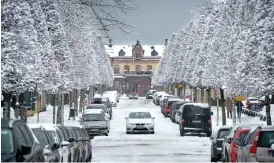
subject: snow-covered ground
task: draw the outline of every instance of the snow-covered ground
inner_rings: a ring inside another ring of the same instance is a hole
[[[207,137],[190,136],[180,137],[179,132],[179,126],[171,122],[169,118],[164,118],[160,111],[160,107],[153,104],[152,100],[148,100],[144,98],[140,98],[137,100],[130,100],[126,97],[121,97],[117,107],[113,107],[113,120],[111,120],[111,129],[108,137],[104,136],[95,137],[92,141],[93,151],[93,158],[92,162],[210,162],[210,148],[211,142],[209,138]],[[155,135],[145,134],[139,134],[127,135],[125,132],[125,117],[132,111],[150,111],[153,116],[156,117],[155,122]],[[50,105],[46,112],[40,113],[40,123],[52,123],[52,108]],[[242,124],[259,124],[264,123],[257,119],[242,115]],[[68,120],[69,108],[65,105],[65,125],[79,124],[78,120]],[[216,123],[217,119],[217,108],[213,106],[212,110],[214,114],[212,117],[213,125],[213,130],[217,129]],[[28,119],[28,123],[37,123],[37,117],[36,115]],[[227,119],[227,125],[232,125],[232,119]],[[221,111],[220,107],[220,115],[219,124],[222,125]]]

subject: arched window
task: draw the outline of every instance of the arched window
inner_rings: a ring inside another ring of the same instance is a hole
[[[129,74],[130,72],[130,70],[129,65],[124,65],[124,72],[125,74]]]

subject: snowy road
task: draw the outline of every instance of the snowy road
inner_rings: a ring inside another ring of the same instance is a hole
[[[138,100],[120,100],[117,108],[113,108],[113,119],[111,122],[111,128],[109,136],[95,137],[92,143],[93,147],[93,158],[92,162],[183,162],[209,162],[210,158],[210,139],[206,137],[190,136],[180,137],[179,132],[179,126],[171,122],[169,118],[164,118],[160,111],[160,107],[153,104],[151,100],[147,100],[143,97]],[[152,116],[156,117],[155,122],[155,135],[145,134],[126,135],[125,130],[125,117],[132,111],[151,111]]]

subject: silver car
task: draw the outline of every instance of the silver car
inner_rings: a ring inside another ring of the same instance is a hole
[[[109,132],[110,126],[109,118],[105,115],[103,111],[99,109],[91,109],[90,111],[86,110],[82,116],[81,123],[86,129],[87,132],[91,139],[94,136],[103,135],[108,136]]]
[[[246,136],[244,140],[239,143],[239,145],[237,153],[237,161],[240,162],[274,162],[274,126],[257,126],[253,127],[252,127],[248,134]]]
[[[126,134],[142,132],[146,132],[149,133],[154,134],[154,121],[155,117],[152,117],[150,113],[148,112],[131,112],[128,117],[125,117],[126,121]]]

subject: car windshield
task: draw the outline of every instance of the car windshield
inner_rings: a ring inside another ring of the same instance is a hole
[[[48,139],[47,138],[45,132],[41,131],[34,130],[33,132],[37,138],[39,142],[39,143],[43,149],[46,145],[49,145]]]
[[[105,118],[103,114],[85,114],[87,115],[83,115],[82,118],[83,121],[105,121]]]
[[[51,130],[52,131],[47,131],[50,138],[52,142],[55,142],[56,136],[55,132]]]
[[[182,113],[186,116],[193,116],[198,114],[203,115],[209,115],[209,108],[199,107],[201,106],[198,106],[188,105],[184,107],[184,112]]]
[[[134,113],[130,113],[129,116],[130,119],[144,119],[151,118],[151,114],[148,112],[132,112]]]
[[[259,138],[258,143],[258,147],[263,147],[270,148],[273,143],[274,145],[274,131],[262,131]]]
[[[14,152],[14,148],[13,139],[12,133],[10,129],[3,129],[2,127],[1,132],[1,154],[9,154]]]
[[[220,130],[219,131],[217,137],[217,138],[221,138],[221,139],[226,137],[228,133],[229,129],[222,129]]]
[[[179,110],[180,108],[183,104],[176,104],[175,110]]]

